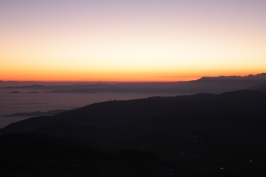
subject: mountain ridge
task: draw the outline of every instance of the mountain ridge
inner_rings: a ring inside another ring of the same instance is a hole
[[[0,134],[1,134],[10,128],[16,132],[20,129],[24,132],[29,130],[26,127],[31,128],[37,127],[48,124],[61,123],[69,123],[107,127],[125,121],[124,118],[128,121],[134,121],[141,118],[164,115],[162,116],[173,115],[186,115],[192,112],[206,112],[211,113],[228,112],[233,113],[241,110],[242,113],[248,113],[256,111],[263,113],[265,112],[262,105],[258,106],[258,104],[266,104],[266,93],[252,90],[239,90],[241,91],[228,92],[221,94],[200,94],[171,97],[155,97],[131,100],[123,100],[118,101],[116,100],[92,104],[81,108],[60,113],[53,116],[48,116],[32,118],[11,124],[0,130]],[[256,102],[256,104],[250,105],[250,102]],[[25,123],[25,127],[19,125]]]
[[[232,76],[220,76],[214,77],[204,76],[197,80],[214,80],[216,79],[221,80],[225,80],[227,79],[232,80],[243,79],[241,80],[245,79],[249,80],[250,79],[266,79],[266,73],[262,73],[253,75],[252,74],[245,76],[236,76],[238,75]]]
[[[197,81],[203,79],[251,79],[249,78],[256,79],[266,79],[266,73],[260,73],[256,74],[251,74],[243,76],[233,75],[226,76],[222,75],[218,76],[203,76],[198,79],[185,81],[173,81],[176,82],[182,82]],[[0,80],[0,82],[11,82],[32,83],[33,87],[34,85],[38,86],[39,84],[37,83],[75,83],[79,84],[90,83],[98,84],[109,83],[121,83],[119,82],[105,82],[101,81],[95,82],[96,81],[90,82],[74,82],[70,81],[66,82],[57,82],[59,81],[54,82],[50,82],[32,81],[15,81],[17,80],[8,81]],[[120,82],[123,83],[165,83],[163,82]],[[174,82],[170,82],[168,83],[172,83]]]
[[[177,82],[159,82],[127,83],[85,83],[75,84],[65,83],[60,85],[44,83],[37,83],[29,85],[24,85],[21,82],[20,85],[4,86],[0,89],[25,89],[37,91],[42,90],[46,92],[53,93],[90,93],[88,94],[107,93],[145,93],[160,95],[165,94],[193,94],[202,92],[209,93],[219,93],[237,90],[246,89],[252,89],[266,82],[266,73],[261,73],[263,74],[244,76],[230,76],[208,77],[203,77],[197,80]]]
[[[219,94],[200,93],[192,95],[188,95],[171,97],[154,97],[139,99],[122,101],[118,100],[96,103],[80,108],[63,112],[53,116],[39,117],[31,118],[11,124],[0,130],[0,141],[3,136],[12,136],[16,133],[20,133],[27,137],[33,134],[38,136],[42,135],[85,144],[88,148],[103,152],[109,152],[113,153],[123,149],[131,149],[142,152],[146,152],[158,155],[162,159],[173,167],[178,167],[175,171],[176,175],[181,174],[180,176],[192,176],[195,174],[202,176],[228,176],[227,173],[237,176],[265,176],[266,158],[266,146],[265,142],[266,136],[266,92],[262,92],[254,90],[238,90],[231,92],[227,92]],[[24,138],[20,141],[24,142]]]

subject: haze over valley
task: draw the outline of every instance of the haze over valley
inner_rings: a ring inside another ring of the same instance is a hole
[[[24,119],[29,117],[41,115],[52,115],[53,111],[49,113],[49,111],[54,110],[58,113],[61,110],[68,110],[94,103],[99,102],[113,100],[124,100],[142,98],[156,96],[172,96],[193,94],[200,93],[220,93],[230,91],[245,89],[264,89],[266,74],[259,74],[257,75],[251,75],[243,77],[232,76],[230,77],[204,77],[197,80],[182,82],[169,82],[161,83],[157,82],[143,83],[74,83],[53,83],[31,82],[17,82],[13,81],[5,82],[0,82],[0,92],[2,101],[1,106],[2,108],[0,112],[1,119],[0,128],[12,122]]]

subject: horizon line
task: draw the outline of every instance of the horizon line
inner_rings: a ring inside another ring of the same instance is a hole
[[[228,77],[239,77],[241,78],[251,76],[256,76],[266,74],[266,72],[261,72],[263,73],[254,74],[242,75],[244,76],[238,75],[231,75],[225,76],[227,75],[211,76],[202,76],[194,79],[182,80],[171,81],[169,80],[151,81],[152,80],[140,81],[142,80],[130,81],[122,80],[120,81],[116,80],[112,80],[108,81],[108,80],[103,81],[99,80],[94,81],[92,80],[71,80],[0,80],[0,82],[40,82],[57,83],[167,83],[182,82],[186,82],[199,80],[203,78],[211,78]]]

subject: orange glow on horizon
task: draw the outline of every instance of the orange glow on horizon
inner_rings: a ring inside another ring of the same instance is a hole
[[[202,2],[197,0],[185,1],[154,1],[150,0],[129,2],[114,0],[111,4],[106,1],[67,1],[61,0],[27,1],[0,1],[0,80],[35,81],[66,81],[93,82],[97,81],[112,82],[171,82],[193,80],[206,76],[213,77],[222,75],[227,76],[233,75],[242,76],[266,72],[266,23],[265,19],[266,13],[266,1],[214,1]]]
[[[258,73],[254,71],[240,72],[237,73],[233,71],[215,72],[216,71],[210,72],[203,72],[200,75],[199,72],[195,72],[193,76],[191,73],[181,73],[177,74],[173,73],[146,73],[142,72],[136,73],[123,73],[119,72],[115,73],[86,73],[56,72],[48,72],[37,73],[33,76],[31,72],[20,74],[22,73],[12,73],[8,75],[3,75],[2,73],[0,80],[5,81],[25,81],[48,82],[171,82],[188,81],[200,79],[202,77],[207,77],[230,76],[239,76],[243,77],[251,74],[254,75],[259,74],[264,72]]]

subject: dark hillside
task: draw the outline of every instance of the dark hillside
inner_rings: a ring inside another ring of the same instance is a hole
[[[266,92],[250,90],[241,90],[219,94],[208,94],[204,93],[192,95],[171,97],[154,97],[134,100],[120,101],[111,101],[93,104],[74,110],[63,112],[53,116],[31,118],[20,122],[14,123],[0,130],[0,134],[5,134],[19,132],[23,132],[53,136],[62,139],[66,139],[83,143],[91,149],[108,152],[116,152],[122,149],[133,149],[138,151],[152,153],[157,155],[172,168],[176,169],[175,172],[181,176],[193,176],[201,174],[203,176],[226,176],[234,174],[237,176],[245,174],[245,176],[264,176],[266,164],[266,145],[265,141],[266,137]],[[167,170],[167,174],[171,174],[171,170]]]
[[[47,125],[62,123],[75,124],[93,126],[108,127],[124,122],[130,122],[141,119],[157,116],[172,116],[189,115],[193,113],[218,114],[223,113],[232,113],[251,114],[249,113],[264,114],[266,111],[266,93],[257,91],[245,90],[240,91],[230,92],[217,95],[203,94],[199,94],[186,96],[168,97],[154,97],[134,100],[120,101],[111,101],[93,104],[85,107],[65,112],[52,116],[39,117],[27,119],[19,122],[14,123],[0,130],[0,134],[20,132],[26,132]]]
[[[154,154],[136,150],[122,150],[115,153],[110,153],[102,152],[88,148],[86,145],[73,141],[69,141],[48,136],[24,133],[25,134],[13,134],[0,136],[0,176],[6,176],[10,177],[23,176],[31,177],[38,176],[50,177],[61,176],[72,176],[70,177],[89,176],[99,177],[108,176],[118,176],[122,175],[127,176],[133,176],[137,174],[139,176],[169,176],[167,171],[161,169],[168,169],[169,172],[173,171],[168,167],[161,164],[158,157]]]

